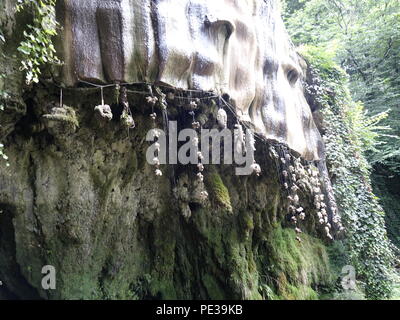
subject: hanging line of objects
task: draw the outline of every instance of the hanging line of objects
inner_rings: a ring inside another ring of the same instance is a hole
[[[202,90],[186,89],[181,92],[196,93],[203,95],[206,93],[211,94],[210,96],[193,98],[194,97],[189,97],[179,96],[179,99],[184,99],[189,100],[192,107],[192,111],[196,109],[197,105],[195,100],[208,100],[217,98],[218,105],[217,121],[221,129],[222,128],[226,127],[227,119],[226,111],[223,109],[222,104],[229,110],[237,122],[235,126],[240,132],[243,131],[243,127],[246,128],[251,140],[251,146],[255,152],[255,143],[254,138],[258,138],[259,140],[272,146],[273,147],[285,145],[282,143],[270,140],[263,136],[255,132],[249,123],[241,120],[237,115],[234,107],[220,95],[214,94]],[[110,121],[112,118],[112,114],[110,106],[104,103],[104,96],[103,89],[106,88],[112,87],[121,88],[119,87],[125,88],[126,93],[149,95],[155,100],[152,107],[158,102],[158,98],[154,96],[152,89],[153,84],[145,82],[117,83],[113,84],[97,84],[79,79],[78,82],[97,88],[100,88],[101,92],[101,105],[95,107],[95,110],[100,110],[103,116],[104,113]],[[162,95],[161,109],[163,111],[163,118],[164,128],[168,120],[166,112],[166,106],[165,95],[160,90],[158,95]],[[133,85],[144,85],[147,87],[147,91],[141,91],[126,89],[125,86],[131,86]],[[254,159],[254,164],[252,167],[254,173],[258,176],[260,175],[261,169]],[[156,86],[168,89],[177,89],[170,86],[159,84]],[[134,127],[134,123],[133,119],[127,123],[132,123],[132,127]],[[194,121],[195,126],[200,126],[200,123]],[[166,126],[165,130],[169,130]],[[290,154],[290,150],[288,147],[288,151]],[[246,136],[244,133],[244,140]],[[133,116],[129,113],[130,117]]]
[[[278,178],[289,201],[289,212],[297,233],[301,233],[301,229],[297,226],[298,220],[304,220],[305,216],[304,210],[299,204],[297,178],[295,172],[295,166],[287,164],[294,161],[298,168],[300,162],[300,158],[291,154],[291,150],[285,144],[270,140],[254,131],[249,123],[240,119],[236,112],[236,108],[220,95],[210,92],[192,89],[182,90],[169,86],[160,84],[156,85],[156,95],[153,91],[154,84],[143,82],[104,84],[97,84],[78,79],[79,82],[96,88],[100,88],[101,104],[94,107],[105,119],[112,120],[112,114],[110,106],[104,103],[104,88],[115,87],[117,92],[121,91],[119,98],[123,108],[122,117],[127,128],[135,128],[135,123],[128,102],[127,93],[145,95],[147,104],[152,107],[150,116],[152,123],[153,138],[159,138],[161,133],[156,124],[157,114],[153,108],[159,104],[163,118],[164,132],[168,133],[168,119],[166,95],[159,88],[178,90],[177,98],[189,101],[189,114],[193,120],[191,125],[194,130],[201,130],[201,123],[196,121],[195,114],[197,103],[203,100],[217,99],[217,123],[220,129],[226,129],[228,116],[225,109],[229,111],[236,120],[234,146],[239,153],[246,154],[246,144],[249,144],[250,148],[255,152],[255,138],[269,145],[269,153],[275,164],[278,171]],[[326,212],[326,208],[323,195],[319,189],[320,183],[315,183],[315,203],[318,213],[319,222],[324,225],[327,237],[332,239],[331,228]],[[203,185],[202,198],[207,200],[208,194],[204,187],[203,177],[204,166],[202,162],[203,156],[199,146],[199,138],[194,138],[192,142],[196,148],[198,160],[197,167],[197,176],[199,183]],[[163,176],[160,166],[161,162],[159,156],[161,145],[156,141],[156,155],[152,162],[155,167],[154,172],[156,176]],[[254,174],[260,176],[261,168],[254,158],[251,168]],[[126,86],[141,85],[146,87],[147,91],[130,90]],[[305,161],[307,166],[321,161]],[[60,85],[60,105],[62,102],[62,89]],[[189,97],[178,94],[182,92],[188,93]],[[201,96],[192,98],[192,93]],[[210,95],[200,97],[206,93]]]

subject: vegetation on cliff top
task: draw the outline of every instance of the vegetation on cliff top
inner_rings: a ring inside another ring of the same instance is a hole
[[[365,152],[375,147],[379,141],[376,141],[382,128],[377,124],[388,115],[384,113],[369,117],[365,114],[362,103],[355,103],[350,96],[346,73],[336,65],[325,51],[313,46],[303,46],[301,52],[310,65],[310,78],[305,86],[313,100],[312,104],[317,105],[322,115],[322,125],[323,137],[326,148],[327,163],[332,178],[335,195],[337,199],[341,216],[346,228],[346,234],[343,242],[347,248],[348,256],[348,264],[355,266],[359,280],[363,281],[367,297],[372,299],[390,298],[394,274],[393,263],[395,258],[392,245],[386,234],[384,218],[384,212],[372,190],[370,178],[370,165],[365,156]]]
[[[392,129],[380,133],[376,143],[372,148],[368,148],[366,153],[368,161],[372,166],[372,175],[373,187],[380,199],[386,213],[385,217],[389,236],[396,245],[400,247],[400,217],[399,213],[400,203],[400,138],[400,99],[400,2],[396,0],[369,0],[365,1],[349,0],[284,0],[284,14],[286,25],[294,43],[298,45],[308,44],[316,46],[326,53],[330,52],[330,57],[345,70],[349,77],[349,88],[354,101],[361,101],[370,115],[378,115],[386,112],[390,114],[382,120],[380,126]]]
[[[22,54],[23,58],[21,61],[21,69],[26,72],[26,82],[27,84],[39,82],[39,77],[41,73],[40,67],[47,64],[60,64],[61,62],[56,55],[56,51],[51,38],[57,34],[58,23],[55,19],[55,6],[56,0],[43,0],[39,1],[29,0],[18,0],[18,4],[16,8],[18,12],[29,6],[29,11],[33,13],[33,23],[27,25],[27,30],[23,31],[24,38],[17,50]]]

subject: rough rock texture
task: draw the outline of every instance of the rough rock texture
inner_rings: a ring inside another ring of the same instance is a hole
[[[17,62],[1,61],[10,80],[0,85],[14,95],[5,102],[6,110],[1,115],[1,141],[4,143],[11,167],[0,166],[0,297],[66,299],[122,298],[122,299],[185,298],[186,299],[231,298],[231,299],[317,299],[317,294],[331,286],[332,276],[325,246],[319,238],[309,195],[301,193],[301,204],[310,214],[303,226],[302,242],[296,241],[296,235],[287,218],[287,200],[282,188],[275,162],[268,156],[267,145],[257,142],[256,161],[262,166],[262,176],[235,177],[233,166],[207,166],[204,173],[209,199],[204,202],[200,198],[195,166],[162,166],[163,177],[154,177],[154,168],[146,162],[145,153],[149,143],[144,140],[147,132],[151,128],[150,109],[144,100],[144,95],[128,94],[136,129],[128,130],[120,122],[122,110],[112,89],[105,90],[105,103],[111,106],[114,120],[98,117],[93,108],[100,103],[99,89],[75,88],[64,89],[62,104],[59,103],[60,92],[51,82],[22,90],[23,75],[18,72]],[[169,57],[164,61],[149,59],[145,69],[133,66],[140,61],[138,50],[127,67],[125,55],[118,55],[127,48],[123,41],[114,39],[124,38],[124,30],[151,22],[145,6],[136,7],[137,10],[119,10],[124,5],[138,6],[138,1],[59,1],[72,8],[66,12],[63,40],[77,51],[64,55],[65,66],[79,69],[80,75],[93,81],[132,80],[126,77],[125,70],[130,69],[135,77],[154,73],[145,71],[153,68],[175,69]],[[284,90],[289,89],[289,80],[285,80],[282,64],[276,64],[279,70],[264,68],[271,75],[262,80],[271,85],[264,91],[281,115],[301,114],[306,127],[292,126],[289,118],[282,122],[286,133],[276,140],[291,141],[288,136],[307,136],[316,130],[301,91],[292,95]],[[3,21],[9,21],[11,27],[6,35],[8,56],[17,49],[18,35],[29,17],[19,16],[15,21],[11,13]],[[41,290],[42,266],[49,264],[57,268],[57,290]],[[198,118],[207,127],[216,126],[216,104],[211,101],[201,107]],[[168,107],[168,118],[177,120],[182,127],[190,127],[190,118],[182,106],[171,102]],[[87,48],[80,51],[73,32],[79,32],[80,15],[93,15],[83,25],[91,32],[80,35]],[[269,22],[280,27],[275,11],[268,11],[274,1],[265,2],[261,7]],[[154,41],[152,32],[144,33],[139,28],[134,44]],[[266,33],[265,45],[280,46],[279,33]],[[230,31],[229,23],[208,15],[215,28]],[[246,26],[234,21],[235,37],[249,40],[249,36],[242,33]],[[118,25],[117,20],[133,11],[136,19]],[[98,49],[86,36],[94,36],[98,31],[103,40],[99,40]],[[315,156],[315,144],[320,141],[319,135],[307,145]],[[225,1],[231,10],[243,13],[233,1]],[[170,1],[152,1],[151,4],[161,8]],[[151,57],[145,45],[140,47],[142,56]],[[74,10],[73,5],[81,5],[88,11]],[[284,86],[268,78],[288,81]],[[234,121],[229,113],[228,126],[232,127]],[[269,117],[271,114],[268,108],[261,111]],[[182,21],[181,17],[172,15],[174,21]],[[6,1],[9,10],[13,1]],[[115,60],[108,62],[113,52]],[[160,128],[164,124],[159,120],[157,124]],[[98,28],[96,20],[103,21]],[[270,58],[282,58],[279,54]],[[162,119],[160,110],[155,110]],[[139,86],[135,90],[146,90]]]
[[[156,178],[150,165],[145,161],[145,152],[149,144],[145,139],[145,133],[150,128],[143,100],[132,101],[137,127],[129,132],[117,121],[100,121],[93,116],[93,104],[99,91],[76,89],[64,93],[64,103],[75,110],[70,119],[49,116],[55,107],[57,97],[53,90],[41,88],[29,104],[27,113],[8,137],[6,143],[11,166],[0,170],[0,206],[3,212],[0,216],[0,277],[9,291],[22,298],[38,295],[44,298],[230,298],[238,299],[272,298],[272,294],[292,298],[315,298],[316,294],[311,288],[328,285],[331,277],[325,249],[320,240],[304,235],[302,244],[296,241],[294,232],[286,221],[285,198],[282,194],[274,162],[270,160],[264,146],[260,145],[256,155],[264,171],[261,177],[236,177],[232,166],[206,166],[205,185],[211,197],[204,204],[197,195],[196,169],[192,167],[163,166],[164,176]],[[57,291],[41,291],[41,267],[47,264],[54,265],[57,270]],[[118,114],[118,105],[113,105],[114,112]],[[310,219],[309,230],[314,225]],[[211,122],[217,120],[208,115]]]
[[[103,83],[128,82],[158,82],[184,89],[214,90],[220,94],[228,94],[241,119],[252,123],[257,131],[265,137],[288,145],[309,160],[323,159],[323,145],[321,137],[314,123],[310,109],[304,97],[300,79],[303,75],[298,57],[284,27],[276,0],[249,0],[245,1],[223,0],[219,1],[179,0],[80,0],[72,1],[58,1],[58,16],[63,28],[59,45],[65,65],[59,79],[68,86],[78,85],[78,79]]]

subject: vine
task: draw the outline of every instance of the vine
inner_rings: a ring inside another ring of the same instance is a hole
[[[377,126],[378,121],[388,115],[384,113],[373,119],[366,116],[360,103],[355,103],[351,98],[347,85],[347,77],[343,70],[336,66],[329,57],[324,56],[324,52],[314,47],[304,47],[301,52],[311,66],[311,77],[305,85],[308,94],[315,99],[314,104],[319,106],[322,117],[323,137],[326,148],[327,163],[334,182],[333,188],[346,230],[346,236],[344,242],[347,248],[350,263],[356,268],[358,277],[365,283],[365,293],[368,299],[380,299],[389,297],[392,289],[393,262],[395,258],[393,250],[393,246],[387,236],[384,219],[384,212],[372,190],[370,178],[370,167],[363,153],[378,143],[379,130],[385,128]]]
[[[57,35],[57,29],[59,25],[55,19],[55,4],[56,0],[18,0],[18,3],[16,7],[18,13],[28,6],[32,11],[34,15],[32,24],[27,25],[28,29],[23,32],[24,38],[17,50],[23,55],[21,70],[26,72],[26,82],[29,86],[32,82],[38,83],[41,72],[40,67],[45,64],[54,64],[58,65],[62,63],[56,55],[56,51],[52,42],[52,37]]]

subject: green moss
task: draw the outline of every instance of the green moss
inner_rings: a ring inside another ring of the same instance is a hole
[[[208,188],[209,186],[208,190],[210,191],[213,198],[217,203],[217,204],[221,206],[230,212],[232,212],[233,211],[230,197],[229,192],[227,188],[222,180],[220,176],[217,172],[212,172],[209,176],[207,180]]]
[[[311,288],[309,286],[301,285],[298,287],[289,284],[286,288],[286,290],[283,295],[282,297],[286,300],[318,300],[318,294]]]
[[[222,300],[226,299],[224,292],[220,287],[217,282],[216,279],[209,274],[206,274],[202,276],[202,280],[203,284],[204,285],[211,300]]]
[[[158,299],[169,300],[176,300],[177,298],[177,293],[174,286],[172,279],[170,281],[162,280],[156,280],[151,283],[150,291],[151,295],[158,298]]]
[[[79,123],[76,114],[75,110],[72,108],[67,106],[63,106],[63,108],[57,108],[55,113],[51,114],[47,114],[43,115],[43,118],[47,120],[58,121],[63,122],[68,124],[74,129],[78,128],[79,127]]]
[[[301,235],[302,242],[301,243],[296,240],[296,233],[291,229],[285,229],[280,226],[273,228],[268,240],[268,245],[270,252],[270,264],[269,268],[273,275],[278,295],[281,299],[316,299],[318,295],[313,288],[318,287],[331,287],[333,280],[333,274],[330,265],[326,248],[321,241],[305,234]]]

